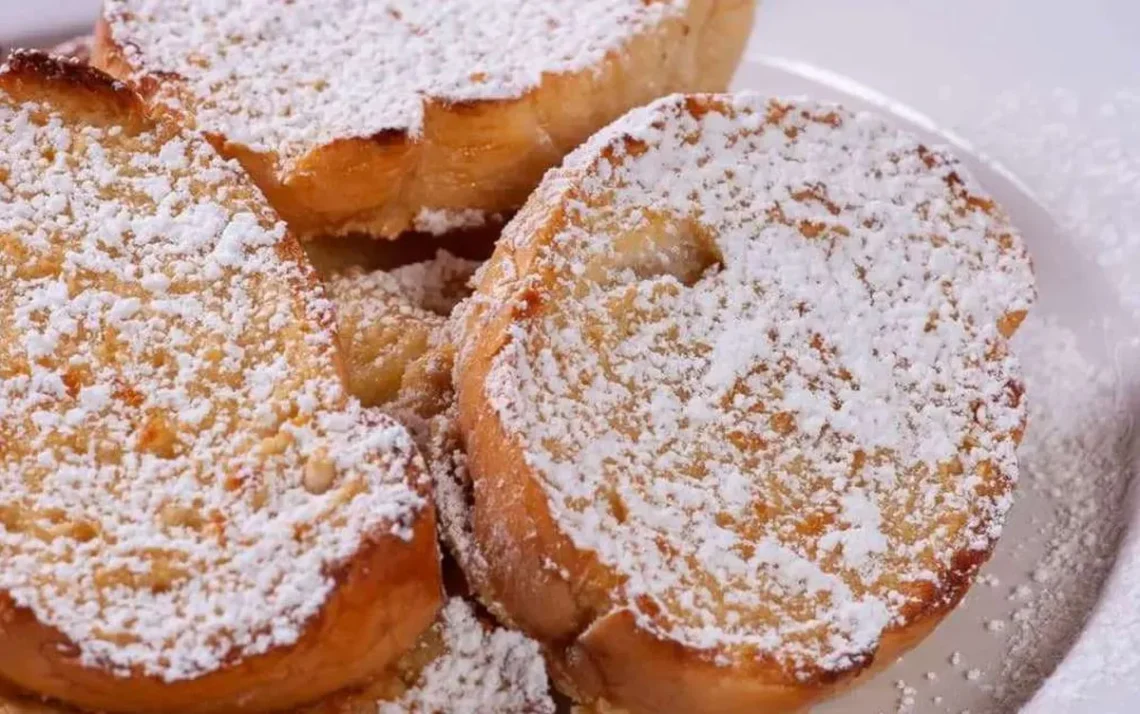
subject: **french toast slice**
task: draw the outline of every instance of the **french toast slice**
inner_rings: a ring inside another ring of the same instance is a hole
[[[743,94],[672,96],[634,111],[598,134],[549,174],[506,230],[460,317],[456,374],[458,424],[469,480],[469,510],[443,532],[459,532],[474,551],[461,558],[475,589],[497,614],[545,644],[557,683],[578,701],[638,714],[796,711],[848,685],[919,641],[962,597],[999,536],[1018,473],[1015,449],[1026,425],[1020,371],[1006,344],[1036,297],[1031,266],[1021,237],[956,159],[874,116],[808,100],[784,101]]]
[[[408,432],[388,417],[360,406],[343,387],[331,305],[297,243],[243,171],[181,125],[152,116],[136,93],[97,70],[39,53],[20,52],[0,69],[0,519],[0,678],[24,690],[92,710],[114,712],[219,712],[281,710],[371,678],[394,662],[433,621],[441,603],[441,577],[429,478]]]
[[[421,636],[415,647],[407,653],[384,675],[360,689],[336,693],[315,704],[291,710],[291,714],[554,714],[555,708],[539,644],[519,633],[487,622],[463,597],[451,597],[435,624]],[[14,692],[0,691],[0,714],[78,714],[75,710]]]
[[[581,0],[570,4],[548,0],[470,0],[370,2],[366,0],[294,0],[285,4],[251,0],[105,0],[93,62],[136,87],[156,106],[175,112],[208,136],[224,156],[238,158],[300,239],[356,232],[390,238],[411,230],[438,232],[472,225],[520,206],[544,173],[585,138],[629,109],[673,91],[724,91],[749,36],[755,0]]]

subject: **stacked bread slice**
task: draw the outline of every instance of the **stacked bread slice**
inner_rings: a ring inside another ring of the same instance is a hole
[[[358,0],[295,0],[284,4],[254,0],[107,0],[97,35],[95,63],[141,89],[155,103],[181,115],[211,139],[224,156],[237,158],[300,238],[357,232],[390,238],[411,230],[438,232],[485,222],[519,207],[546,170],[595,131],[627,110],[673,91],[723,91],[734,70],[750,28],[755,0],[578,0],[573,3],[525,0],[474,0],[365,2]]]
[[[643,713],[793,712],[851,684],[915,644],[954,607],[993,548],[1012,498],[1026,405],[1008,341],[1034,300],[1033,274],[1021,237],[954,158],[872,116],[809,100],[785,101],[724,91],[742,52],[755,4],[750,0],[448,0],[436,3],[354,0],[106,0],[90,67],[37,53],[15,53],[0,72],[0,621],[0,712],[293,712],[297,714],[550,714],[558,709],[549,682],[582,711]]]

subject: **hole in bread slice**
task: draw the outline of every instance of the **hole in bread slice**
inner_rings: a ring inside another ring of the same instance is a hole
[[[591,282],[603,285],[618,285],[651,280],[667,276],[671,277],[686,287],[691,287],[707,275],[717,272],[724,267],[723,257],[713,235],[694,218],[675,216],[667,213],[644,211],[637,219],[637,227],[625,231],[611,240],[612,249],[591,259],[586,268],[586,275]]]

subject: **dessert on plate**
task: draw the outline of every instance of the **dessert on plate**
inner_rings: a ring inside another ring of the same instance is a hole
[[[0,75],[0,418],[0,713],[285,711],[294,714],[552,714],[551,679],[579,712],[794,712],[848,687],[916,644],[958,603],[993,548],[1012,498],[1026,416],[1020,370],[1007,345],[1036,297],[1023,240],[956,159],[871,115],[812,100],[695,92],[724,89],[741,54],[755,3],[738,0],[403,2],[106,0],[94,43],[94,62],[122,81],[82,65],[82,42],[55,50],[73,60],[16,52]],[[471,585],[458,589],[441,540]]]

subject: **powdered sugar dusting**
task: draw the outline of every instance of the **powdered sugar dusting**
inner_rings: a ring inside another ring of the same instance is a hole
[[[1052,321],[1031,321],[1015,343],[1019,352],[1026,355],[1026,379],[1032,429],[1020,453],[1028,487],[1046,496],[1053,512],[1041,515],[1040,538],[1045,541],[1044,555],[1032,565],[1025,583],[1010,597],[1010,614],[1003,630],[1008,630],[1009,644],[993,697],[1008,707],[1023,705],[1069,648],[1094,605],[1117,550],[1122,527],[1121,509],[1126,507],[1126,490],[1130,475],[1129,452],[1133,419],[1123,395],[1120,375],[1095,364],[1081,353],[1076,335]]]
[[[1016,506],[994,559],[960,608],[920,649],[906,656],[890,675],[904,677],[919,693],[914,711],[956,714],[965,707],[976,714],[1006,714],[1022,710],[1041,686],[1050,696],[1023,711],[1099,711],[1097,696],[1111,694],[1111,680],[1126,673],[1134,659],[1121,632],[1133,618],[1117,607],[1101,632],[1088,632],[1086,620],[1096,609],[1108,571],[1112,568],[1129,503],[1126,490],[1132,468],[1133,415],[1126,395],[1127,373],[1101,361],[1094,351],[1098,336],[1080,329],[1077,333],[1054,315],[1034,310],[1011,342],[1023,365],[1029,414],[1027,435],[1019,450],[1022,477]],[[1080,636],[1088,644],[1076,667],[1053,670]],[[847,698],[821,706],[821,712],[846,712],[853,704]],[[860,702],[875,702],[875,694],[861,689]],[[887,701],[888,688],[879,683],[878,701]]]
[[[329,596],[339,569],[369,540],[391,534],[405,537],[425,503],[418,459],[405,429],[347,398],[336,372],[331,308],[282,225],[236,166],[222,161],[204,141],[166,126],[133,129],[83,125],[42,104],[17,104],[0,91],[0,325],[0,557],[0,590],[75,643],[85,664],[123,674],[140,672],[171,681],[201,676],[233,660],[294,643]]]
[[[461,598],[453,598],[444,609],[436,629],[443,640],[444,653],[428,664],[420,675],[418,682],[396,701],[379,703],[378,714],[485,714],[491,712],[506,714],[553,714],[555,707],[550,695],[546,669],[538,644],[520,633],[502,628],[488,628],[478,620],[470,604]]]
[[[796,671],[844,669],[862,662],[885,628],[906,622],[908,606],[936,593],[952,597],[945,574],[981,557],[998,535],[1017,472],[1014,438],[1024,419],[1017,366],[1004,341],[1033,299],[1033,283],[1023,246],[1005,218],[954,159],[873,117],[814,102],[772,102],[744,94],[733,98],[669,98],[632,113],[595,137],[552,174],[502,239],[508,242],[489,266],[462,339],[463,356],[486,326],[477,316],[513,311],[515,321],[487,379],[486,392],[503,425],[519,439],[564,532],[626,578],[621,600],[649,630],[702,649],[771,653]],[[568,213],[567,225],[545,243],[533,245],[534,229],[555,206]],[[510,263],[510,248],[537,253],[520,276]]]
[[[1004,92],[989,112],[968,100],[979,95],[943,86],[936,115],[957,120],[954,132],[852,80],[806,65],[765,57],[764,62],[833,88],[883,109],[976,155],[984,181],[1001,195],[1036,250],[1047,311],[1035,310],[1015,341],[1025,369],[1030,413],[1026,442],[1021,446],[1024,479],[1010,529],[989,570],[1002,573],[1000,588],[973,590],[961,612],[897,670],[914,679],[945,650],[947,640],[979,649],[970,657],[984,662],[983,677],[962,690],[963,672],[948,687],[935,685],[932,698],[918,709],[958,713],[965,705],[976,714],[1016,711],[1042,686],[1025,712],[1114,711],[1135,699],[1138,667],[1134,589],[1137,539],[1131,539],[1113,560],[1122,526],[1134,509],[1126,491],[1137,461],[1129,451],[1135,407],[1126,397],[1136,384],[1136,326],[1114,309],[1118,301],[1136,313],[1140,193],[1135,190],[1140,159],[1130,148],[1136,145],[1140,94],[1135,87],[1024,85]],[[889,690],[881,684],[862,689],[858,702],[885,704]],[[852,705],[846,698],[821,709],[839,712]],[[1099,353],[1101,344],[1110,348],[1107,364]],[[1019,170],[1020,179],[991,157]],[[1115,564],[1115,579],[1105,585],[1105,578]]]
[[[1043,714],[1060,711],[1125,712],[1140,694],[1140,625],[1135,604],[1140,600],[1140,545],[1135,482],[1130,495],[1125,486],[1136,474],[1135,396],[1140,379],[1136,366],[1140,332],[1134,322],[1112,332],[1121,342],[1108,369],[1093,370],[1078,363],[1058,386],[1058,411],[1069,416],[1067,443],[1057,460],[1065,470],[1041,470],[1041,486],[1055,493],[1060,516],[1051,528],[1051,554],[1038,574],[1042,581],[1027,586],[1026,602],[1014,622],[1012,660],[1048,657],[1043,663],[1011,667],[1012,693],[1027,696],[1046,674],[1052,674],[1025,711]],[[1021,86],[1000,97],[993,112],[980,118],[979,142],[1020,167],[1072,239],[1072,248],[1101,266],[1100,285],[1111,285],[1135,321],[1140,317],[1140,152],[1140,85],[1102,91],[1084,87]],[[1043,647],[1036,621],[1064,622],[1067,635],[1059,646]],[[1131,519],[1131,530],[1114,555],[1121,523]],[[1084,627],[1071,653],[1065,650]],[[1052,667],[1063,655],[1065,660],[1054,674]],[[1047,464],[1048,452],[1042,449],[1041,462]],[[1101,590],[1110,568],[1116,570]]]
[[[413,226],[414,230],[436,236],[443,236],[455,231],[482,227],[487,224],[489,220],[494,221],[500,220],[499,216],[494,215],[490,216],[483,211],[475,209],[438,209],[422,208],[414,219]]]
[[[993,111],[979,120],[975,131],[979,145],[1021,168],[1023,175],[1032,178],[1034,192],[1045,205],[1055,207],[1054,214],[1068,235],[1074,236],[1074,248],[1097,264],[1134,317],[1140,319],[1140,167],[1140,157],[1134,149],[1140,141],[1140,85],[1103,93],[1084,92],[1061,88],[1021,87],[999,96]]]
[[[466,454],[463,449],[458,424],[457,411],[453,403],[449,409],[431,419],[428,425],[428,432],[423,447],[435,487],[435,500],[438,511],[440,537],[470,582],[478,583],[486,577],[487,565],[477,545],[473,530],[471,504],[471,486]],[[487,602],[488,607],[497,609],[495,602]]]
[[[94,44],[94,35],[82,35],[61,43],[51,48],[50,53],[56,55],[72,59],[81,62],[86,63],[90,61]]]
[[[434,326],[441,325],[455,307],[468,293],[467,285],[479,262],[458,257],[445,250],[439,250],[433,259],[403,266],[390,270],[367,271],[352,269],[333,275],[328,282],[341,311],[359,313],[361,322],[368,325],[386,322],[400,315],[414,314],[423,321],[431,321]]]
[[[103,9],[117,43],[126,46],[131,66],[150,72],[173,72],[184,77],[200,127],[259,151],[271,150],[288,159],[339,138],[371,136],[389,130],[421,132],[425,102],[456,102],[518,98],[540,83],[544,75],[578,71],[595,65],[632,36],[684,11],[685,0],[580,0],[572,5],[524,0],[450,0],[446,2],[334,0],[297,0],[282,4],[257,0],[108,0]]]

